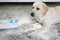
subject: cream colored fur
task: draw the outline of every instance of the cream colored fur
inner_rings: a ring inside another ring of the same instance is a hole
[[[32,9],[35,15],[35,17],[40,19],[39,22],[40,20],[43,24],[43,22],[46,24],[50,24],[48,25],[58,22],[59,19],[60,21],[60,6],[56,7],[52,8],[54,7],[49,7],[45,4],[42,2],[43,3],[39,2],[37,2],[33,4],[34,9]],[[41,10],[36,10],[36,7],[39,7],[40,9]]]
[[[58,29],[54,29],[54,27],[56,28],[58,26],[53,26],[55,24],[60,22],[60,6],[54,7],[49,7],[44,3],[40,1],[41,2],[35,2],[32,7],[35,7],[31,10],[34,12],[34,17],[35,15],[36,20],[43,24],[42,28],[43,27],[45,28],[41,29],[43,30],[38,33],[40,36],[42,38],[46,40],[51,40],[51,38],[54,38],[58,36],[59,35],[57,30]],[[37,6],[40,10],[36,10]],[[51,27],[52,29],[53,30],[50,29]],[[60,40],[60,39],[59,38],[59,40]]]

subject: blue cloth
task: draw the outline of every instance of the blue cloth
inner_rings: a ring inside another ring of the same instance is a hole
[[[14,24],[19,22],[19,19],[10,19],[8,20],[4,20],[3,23],[7,23]]]

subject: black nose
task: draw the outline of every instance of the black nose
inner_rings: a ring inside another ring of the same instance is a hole
[[[31,16],[34,16],[34,12],[33,13],[32,11]]]

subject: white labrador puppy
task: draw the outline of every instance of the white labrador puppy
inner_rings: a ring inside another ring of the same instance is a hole
[[[59,35],[57,28],[58,27],[54,24],[59,24],[60,20],[60,6],[56,7],[49,7],[44,3],[40,1],[41,2],[35,2],[32,7],[32,11],[31,16],[35,17],[38,22],[44,24],[41,26],[45,28],[42,29],[38,31],[41,31],[37,34],[40,35],[41,38],[46,40],[60,40],[60,39],[58,39],[58,35]]]

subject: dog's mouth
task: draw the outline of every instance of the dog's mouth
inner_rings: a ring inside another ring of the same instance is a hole
[[[35,18],[32,20],[37,20],[35,21],[43,26],[43,23],[39,22],[41,21],[37,15],[36,18],[34,12],[33,13],[32,11],[31,16]]]
[[[43,26],[43,23],[39,21],[42,21],[38,18],[34,18],[33,21],[35,20],[34,24],[36,22]]]

